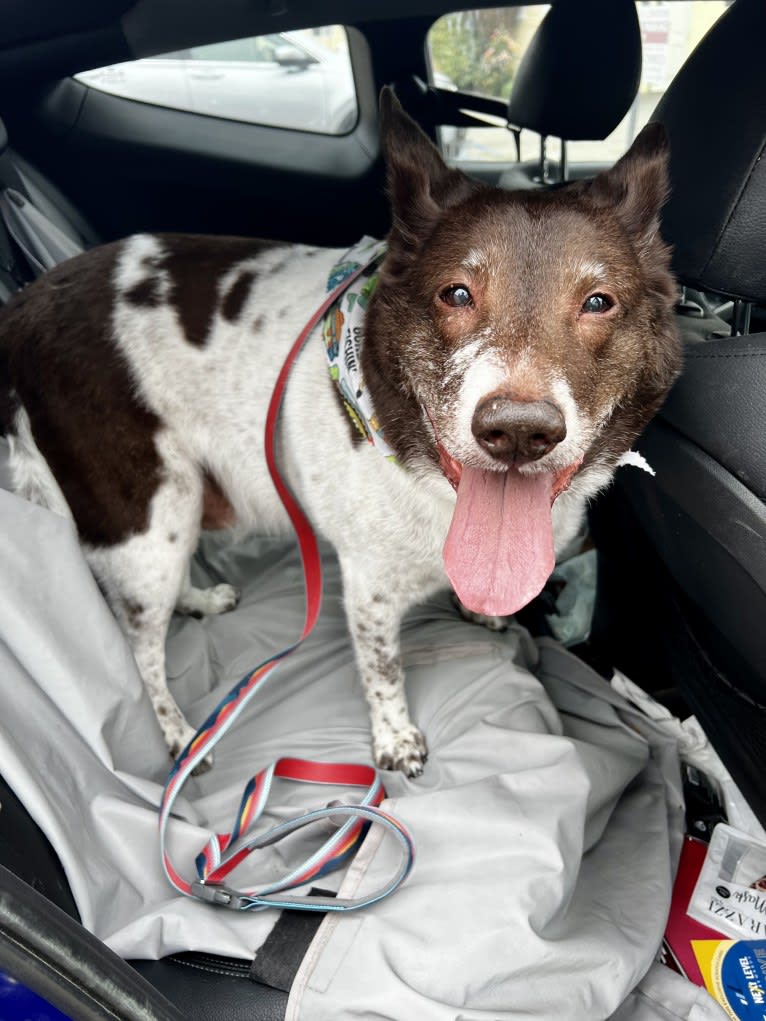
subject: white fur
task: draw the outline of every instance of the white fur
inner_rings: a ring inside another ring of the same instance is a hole
[[[645,458],[640,452],[631,450],[621,455],[616,462],[616,467],[627,466],[632,466],[640,469],[646,472],[652,476],[656,474],[654,470],[649,464]]]
[[[582,460],[597,431],[589,417],[575,400],[568,382],[545,366],[537,364],[532,353],[526,350],[510,358],[491,344],[491,332],[485,329],[460,347],[449,358],[444,379],[445,389],[457,378],[461,380],[456,401],[449,407],[450,423],[439,436],[450,455],[462,463],[489,470],[505,470],[503,466],[483,450],[473,435],[472,422],[476,407],[482,398],[493,392],[538,389],[548,394],[561,410],[565,420],[566,438],[547,455],[522,467],[520,471],[525,474],[544,472],[557,473]],[[596,493],[601,487],[593,477],[585,488],[590,496]],[[587,471],[580,479],[580,487],[591,477]]]
[[[473,273],[479,271],[487,265],[488,258],[486,253],[480,249],[476,248],[471,248],[462,263],[463,268],[469,272]]]
[[[58,484],[47,463],[40,454],[33,438],[28,415],[24,408],[20,407],[16,414],[13,431],[9,436],[9,452],[12,482],[15,492],[31,502],[47,508],[67,518],[71,518],[71,512]]]
[[[455,499],[447,483],[431,469],[429,485],[388,462],[369,446],[351,447],[347,423],[330,386],[321,341],[314,337],[294,369],[282,411],[282,470],[316,528],[335,545],[341,563],[347,612],[363,688],[369,702],[376,761],[419,773],[426,752],[423,738],[409,721],[398,649],[398,625],[406,609],[446,584],[440,552]],[[273,249],[232,269],[221,282],[220,291],[244,269],[256,269],[258,274],[240,319],[247,322],[250,304],[263,318],[261,333],[269,341],[259,344],[250,331],[219,318],[213,322],[207,344],[201,349],[188,344],[170,307],[139,308],[118,300],[114,315],[115,337],[137,380],[142,399],[163,419],[168,434],[183,438],[183,449],[161,451],[181,476],[194,464],[205,466],[218,479],[244,527],[271,534],[289,533],[289,522],[269,478],[261,452],[268,400],[288,348],[324,296],[327,275],[341,253],[330,250],[309,256],[309,248],[290,247],[287,268],[268,276],[270,267],[286,258],[287,249]],[[146,684],[156,698],[161,667],[159,633],[173,606],[165,597],[161,617],[138,640],[137,658],[143,661]],[[159,491],[153,502],[151,526],[146,536],[129,540],[129,560],[156,560],[162,532],[185,526],[164,516]],[[140,258],[159,251],[157,239],[141,237],[127,242],[118,271],[118,286],[124,290],[139,281],[134,266]],[[108,570],[126,584],[120,551],[110,553]],[[191,519],[175,548],[180,552],[193,544],[196,536]],[[171,576],[177,594],[181,557]],[[104,573],[103,553],[93,565],[96,574]],[[180,604],[186,609],[189,599],[181,593]],[[377,507],[393,508],[381,516]]]
[[[598,281],[603,280],[607,276],[606,269],[602,263],[596,260],[583,258],[576,267],[577,273],[581,280],[586,281],[591,281],[595,287]]]
[[[553,375],[550,379],[549,385],[551,396],[563,413],[566,427],[566,438],[547,455],[531,465],[526,466],[526,470],[534,469],[538,471],[560,471],[575,462],[581,460],[593,438],[594,430],[589,418],[575,400],[568,382],[564,378]]]
[[[177,601],[182,594],[187,597],[188,564],[198,539],[202,500],[202,482],[199,471],[169,430],[165,428],[157,438],[157,447],[165,469],[165,477],[152,498],[148,529],[116,545],[96,548],[84,547],[86,558],[130,642],[141,674],[172,755],[177,755],[195,734],[168,691],[165,670],[165,638],[168,625]]]
[[[451,428],[445,432],[443,440],[452,456],[463,462],[478,463],[487,468],[497,467],[489,455],[485,454],[473,435],[472,422],[477,405],[484,397],[509,385],[509,370],[495,350],[474,351],[474,342],[466,349],[472,353],[464,358],[453,359],[462,375],[458,398],[451,417]]]
[[[341,252],[296,246],[272,248],[231,268],[218,285],[222,295],[243,269],[256,271],[254,282],[237,322],[215,317],[204,347],[188,343],[172,305],[137,306],[121,296],[147,276],[146,259],[162,256],[162,240],[138,235],[123,244],[115,275],[114,340],[129,367],[140,399],[164,424],[155,442],[165,473],[151,501],[149,529],[115,546],[84,551],[129,639],[171,751],[177,753],[193,733],[167,691],[164,663],[165,632],[174,606],[185,612],[221,612],[235,603],[237,594],[226,585],[204,593],[190,587],[187,564],[198,539],[204,471],[213,474],[233,506],[241,526],[269,534],[289,533],[289,521],[269,477],[262,452],[266,412],[277,374],[294,339],[324,297],[327,276]],[[430,462],[403,469],[385,460],[372,446],[349,443],[349,424],[330,385],[321,338],[311,338],[293,371],[281,414],[280,469],[316,528],[336,548],[343,576],[345,604],[361,681],[369,705],[376,762],[417,776],[427,753],[422,735],[409,719],[399,652],[399,625],[407,609],[447,584],[441,553],[454,507],[454,492]],[[444,439],[453,456],[482,455],[470,431],[474,407],[483,396],[508,383],[512,371],[481,335],[452,357],[449,370],[461,379],[452,435]],[[25,412],[20,412],[12,463],[17,488],[32,499],[68,514],[61,492],[33,442]],[[551,392],[566,415],[567,441],[529,469],[558,470],[582,455],[592,430],[563,380],[551,380]],[[581,473],[553,507],[556,548],[561,549],[580,528],[585,500],[603,484],[602,470]],[[161,292],[170,293],[170,280],[155,266]],[[260,322],[259,337],[251,329],[256,314]]]

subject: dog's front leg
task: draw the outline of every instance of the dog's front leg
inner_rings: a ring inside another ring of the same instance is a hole
[[[362,686],[369,708],[375,762],[381,769],[399,769],[411,778],[422,774],[427,755],[426,741],[418,728],[411,722],[405,692],[405,679],[400,656],[400,628],[403,606],[384,571],[366,569],[357,561],[341,557],[346,614]]]

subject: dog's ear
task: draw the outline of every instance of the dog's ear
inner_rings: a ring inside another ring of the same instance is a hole
[[[629,232],[636,240],[641,249],[649,246],[659,233],[659,212],[669,193],[668,169],[669,157],[669,144],[666,130],[660,123],[653,122],[646,125],[636,138],[630,148],[613,167],[597,176],[590,186],[590,195],[599,204],[613,208]]]
[[[392,209],[392,228],[388,244],[402,255],[415,253],[420,244],[431,232],[436,222],[444,211],[468,196],[480,186],[461,172],[447,167],[437,149],[423,131],[404,111],[391,89],[385,86],[380,95],[380,124],[382,146],[387,168],[387,189]]]

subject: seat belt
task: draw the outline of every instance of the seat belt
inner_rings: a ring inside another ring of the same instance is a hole
[[[0,217],[0,306],[4,305],[12,295],[22,289],[31,278],[31,271],[20,265],[19,258],[10,237]]]
[[[0,216],[9,234],[25,258],[34,276],[38,276],[63,261],[81,253],[84,249],[64,233],[46,216],[42,213],[16,188],[7,187],[0,194]]]

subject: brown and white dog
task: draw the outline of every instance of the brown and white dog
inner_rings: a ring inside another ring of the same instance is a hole
[[[366,313],[362,369],[375,409],[401,465],[391,464],[370,445],[356,442],[326,367],[322,339],[308,344],[293,373],[282,412],[283,471],[317,531],[334,544],[341,564],[347,617],[370,714],[376,763],[417,776],[426,758],[425,739],[409,717],[399,650],[399,625],[404,611],[451,581],[468,610],[491,615],[515,609],[539,591],[552,567],[553,547],[560,551],[581,525],[586,500],[608,483],[618,461],[659,405],[680,368],[668,250],[658,234],[658,214],[666,192],[666,146],[663,129],[650,124],[614,168],[592,180],[552,190],[510,193],[479,184],[446,165],[423,133],[384,91],[381,129],[393,218],[387,254]],[[209,615],[233,608],[238,595],[228,584],[202,591],[191,587],[188,564],[202,529],[240,525],[269,534],[285,532],[289,522],[268,476],[263,454],[264,419],[275,378],[291,343],[324,296],[328,274],[340,251],[235,238],[139,235],[89,252],[57,267],[12,301],[0,321],[0,355],[11,384],[5,395],[15,491],[75,520],[85,555],[130,643],[170,751],[176,755],[193,733],[167,690],[164,661],[166,631],[172,611]]]

